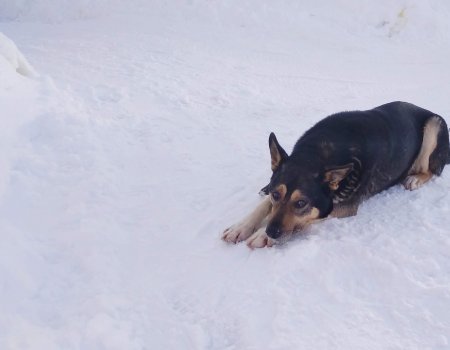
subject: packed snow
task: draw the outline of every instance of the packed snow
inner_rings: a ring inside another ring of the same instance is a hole
[[[25,1],[5,0],[0,3],[0,97],[2,127],[0,133],[0,349],[399,349],[449,349],[450,341],[450,168],[413,193],[396,186],[364,202],[356,217],[325,220],[282,246],[250,251],[244,244],[229,245],[220,240],[222,230],[239,220],[261,200],[257,193],[271,177],[267,137],[273,130],[284,149],[290,150],[299,136],[320,119],[336,111],[371,108],[394,100],[408,101],[438,113],[450,123],[450,4],[445,0],[381,0],[298,1],[241,0],[219,1],[197,0],[149,1],[89,0],[65,1],[47,0]]]

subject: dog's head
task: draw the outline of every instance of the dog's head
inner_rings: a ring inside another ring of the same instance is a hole
[[[295,232],[301,231],[315,221],[329,215],[333,208],[331,192],[335,190],[352,169],[352,165],[323,169],[318,163],[313,154],[302,157],[302,160],[290,158],[278,142],[275,135],[271,133],[269,139],[269,144],[271,159],[271,165],[273,173],[268,188],[269,194],[272,204],[272,209],[266,231],[267,235],[274,239],[284,238]]]

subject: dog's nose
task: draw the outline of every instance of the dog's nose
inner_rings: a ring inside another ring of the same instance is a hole
[[[279,238],[281,236],[282,232],[279,226],[277,225],[273,225],[273,224],[267,226],[266,231],[267,234],[270,238],[275,239]]]

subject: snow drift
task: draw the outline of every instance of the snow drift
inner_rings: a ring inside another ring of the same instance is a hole
[[[0,31],[0,60],[4,61],[2,64],[4,68],[5,62],[10,64],[16,72],[25,76],[31,77],[35,77],[37,74],[20,51],[18,49],[14,42],[8,38],[2,33]]]
[[[13,152],[12,148],[18,128],[26,121],[29,120],[30,111],[34,111],[34,101],[36,97],[37,89],[37,82],[29,79],[37,76],[36,72],[19,50],[13,41],[0,32],[0,100],[2,127],[0,131],[0,148],[3,150],[0,154],[0,195],[7,183],[10,171],[9,166],[9,158]]]

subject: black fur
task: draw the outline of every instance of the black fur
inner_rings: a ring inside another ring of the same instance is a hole
[[[447,159],[446,164],[450,164],[450,152],[449,150]],[[447,130],[450,132],[450,129]]]
[[[403,181],[406,177],[421,148],[425,123],[436,114],[411,104],[403,102],[393,102],[365,111],[356,111],[337,113],[322,120],[305,133],[297,142],[290,156],[283,160],[280,165],[273,173],[270,183],[262,189],[262,193],[269,194],[278,184],[286,184],[289,194],[298,188],[309,200],[311,205],[319,209],[320,217],[325,217],[338,207],[357,207],[362,200]],[[430,155],[430,172],[439,176],[445,164],[450,163],[449,140],[448,129],[444,120],[438,116],[442,122],[435,151]],[[339,184],[337,189],[331,189],[325,175],[327,170],[350,164],[349,173]],[[281,154],[286,154],[276,141]],[[272,141],[275,136],[271,136]]]

